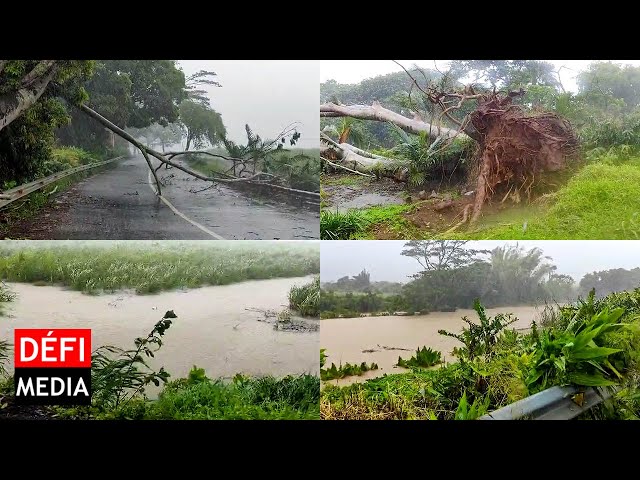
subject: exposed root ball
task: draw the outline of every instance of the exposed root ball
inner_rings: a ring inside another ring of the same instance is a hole
[[[565,166],[569,157],[576,152],[578,144],[577,137],[570,123],[554,114],[546,113],[542,114],[526,115],[520,107],[512,104],[512,98],[524,92],[513,92],[506,96],[495,93],[484,96],[471,116],[471,122],[481,136],[479,167],[473,213],[471,223],[475,222],[479,218],[483,204],[500,187],[515,189],[514,193],[523,190],[528,196],[539,173],[543,171],[557,171]]]

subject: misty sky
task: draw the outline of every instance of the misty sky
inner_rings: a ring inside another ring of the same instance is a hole
[[[340,83],[358,83],[364,79],[395,72],[403,70],[391,60],[321,60],[320,65],[320,73],[321,83],[333,78]],[[589,64],[597,60],[546,60],[558,67],[565,66],[560,72],[561,81],[566,90],[576,92],[578,87],[575,78],[579,72],[587,68]],[[426,69],[434,69],[434,60],[398,60],[406,69],[414,65]],[[622,64],[629,64],[640,67],[640,60],[612,60],[612,62]],[[436,60],[437,68],[442,71],[447,71],[449,60]]]
[[[230,140],[246,144],[245,124],[249,124],[253,131],[263,138],[273,138],[289,124],[295,122],[300,122],[298,131],[302,134],[296,146],[303,148],[319,148],[319,118],[318,109],[319,87],[319,62],[299,60],[268,60],[178,60],[186,76],[202,70],[214,71],[222,87],[205,86],[211,99],[211,106],[221,114]]]
[[[321,282],[334,281],[346,275],[355,276],[364,268],[371,273],[371,281],[385,281],[408,282],[408,276],[422,270],[417,261],[412,258],[400,255],[405,241],[331,241],[321,242]],[[570,275],[578,282],[585,273],[614,268],[631,268],[640,267],[640,242],[623,240],[577,241],[565,240],[517,241],[471,241],[467,243],[468,248],[485,249],[489,250],[507,243],[520,245],[528,249],[539,247],[552,259],[552,263],[558,267],[557,273]]]

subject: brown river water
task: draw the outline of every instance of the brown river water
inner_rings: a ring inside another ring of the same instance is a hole
[[[167,310],[173,310],[178,317],[163,338],[164,344],[151,362],[154,367],[164,366],[174,379],[187,375],[193,365],[203,368],[210,378],[231,378],[237,373],[256,376],[265,375],[283,376],[288,374],[319,373],[319,332],[291,332],[274,330],[273,323],[264,322],[265,315],[256,310],[281,310],[288,306],[287,294],[292,286],[308,283],[313,277],[306,277],[251,281],[229,285],[165,292],[154,295],[136,295],[133,291],[93,296],[57,287],[15,283],[5,284],[18,296],[13,302],[6,304],[5,316],[0,317],[0,338],[9,339],[13,344],[13,328],[92,328],[92,349],[104,345],[113,345],[123,348],[134,348],[134,338],[146,336]]]
[[[443,329],[453,333],[459,333],[466,324],[460,319],[466,315],[472,322],[478,322],[477,313],[472,310],[460,309],[455,312],[433,312],[427,315],[405,316],[389,316],[329,319],[321,320],[320,339],[320,347],[326,349],[327,358],[325,368],[334,363],[339,366],[340,362],[350,364],[365,362],[378,364],[379,369],[367,372],[361,376],[353,376],[338,380],[326,382],[342,386],[387,374],[406,372],[406,369],[394,366],[401,355],[404,359],[410,358],[418,347],[426,346],[441,351],[444,361],[454,361],[451,352],[453,348],[462,344],[454,338],[438,334],[438,330]],[[492,316],[498,313],[512,313],[519,319],[510,328],[527,329],[542,309],[531,305],[487,309],[487,315]]]

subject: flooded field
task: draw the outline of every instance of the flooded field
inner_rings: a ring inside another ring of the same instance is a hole
[[[328,382],[337,385],[347,385],[354,382],[361,382],[367,379],[387,374],[404,372],[406,369],[395,367],[399,355],[406,359],[411,357],[417,348],[425,345],[442,352],[444,361],[453,361],[451,354],[452,348],[462,345],[456,339],[438,334],[439,328],[458,333],[465,324],[461,319],[464,315],[473,321],[477,321],[477,313],[472,310],[460,309],[455,312],[433,312],[427,315],[411,316],[393,316],[329,319],[321,321],[320,346],[328,351],[327,365],[345,363],[375,362],[380,366],[378,370],[370,371],[361,376],[354,376]],[[527,329],[538,314],[540,308],[532,306],[489,308],[486,313],[491,316],[500,313],[512,313],[519,319],[510,328]]]
[[[0,337],[12,340],[14,328],[92,328],[92,349],[104,345],[114,345],[124,348],[133,348],[134,337],[146,336],[167,310],[173,310],[178,317],[164,337],[164,344],[151,363],[155,366],[163,366],[175,378],[186,375],[193,365],[204,368],[208,377],[232,378],[235,374],[284,376],[288,374],[319,373],[318,353],[319,349],[318,332],[302,332],[276,331],[260,311],[280,311],[288,305],[287,295],[292,285],[302,285],[312,280],[314,276],[242,282],[230,285],[164,292],[156,295],[140,295],[130,292],[92,296],[58,287],[13,283],[6,284],[18,297],[7,306],[5,316],[0,318]]]

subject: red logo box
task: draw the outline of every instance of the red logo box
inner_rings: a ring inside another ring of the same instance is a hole
[[[15,329],[14,334],[15,368],[27,367],[42,368],[91,367],[91,329]]]

